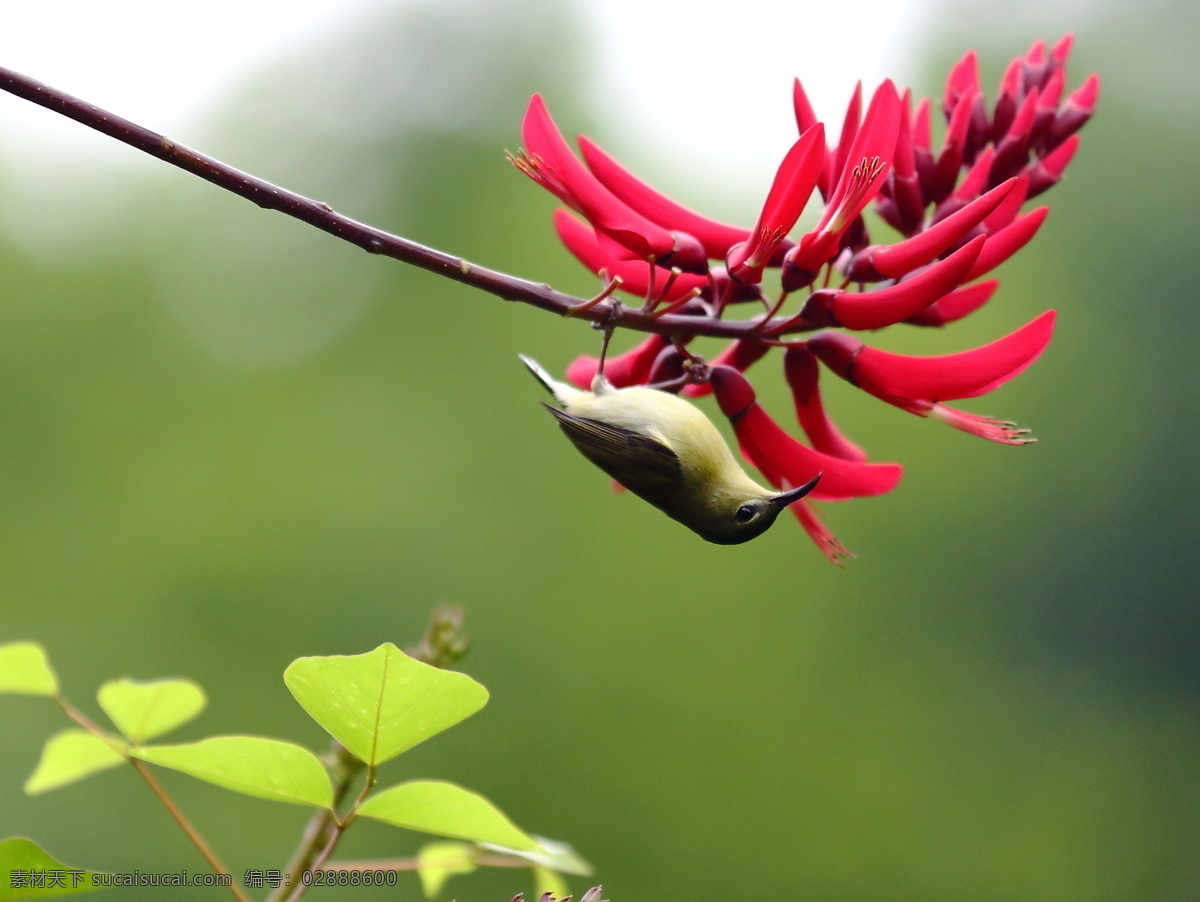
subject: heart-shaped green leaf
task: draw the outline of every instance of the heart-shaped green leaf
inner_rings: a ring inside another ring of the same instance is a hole
[[[533,839],[514,825],[503,813],[484,797],[451,783],[438,781],[413,781],[394,786],[371,796],[357,808],[357,814],[413,830],[477,842],[494,844],[513,849],[534,851],[539,847]]]
[[[479,848],[472,844],[457,842],[433,842],[422,847],[417,854],[417,871],[426,898],[433,898],[439,893],[451,876],[469,873],[477,869],[476,858]]]
[[[56,860],[31,840],[17,837],[0,841],[0,901],[49,898],[89,892],[105,888],[94,883],[95,872],[71,867]]]
[[[118,729],[131,743],[140,744],[166,733],[196,717],[206,707],[206,697],[201,687],[190,681],[182,679],[166,679],[142,682],[124,678],[105,683],[100,689],[97,696],[99,704]]]
[[[50,665],[44,648],[36,642],[16,642],[0,645],[0,693],[11,693],[52,696],[59,692],[59,683],[56,675]]]
[[[327,772],[315,755],[303,747],[279,740],[246,736],[218,736],[188,744],[140,747],[130,752],[134,757],[178,771],[237,792],[271,800],[327,808],[332,806],[332,789]]]
[[[38,794],[82,779],[92,774],[116,767],[125,762],[126,758],[110,743],[86,730],[73,728],[59,732],[47,740],[36,768],[24,784],[24,791],[29,794]]]
[[[431,667],[406,655],[389,642],[368,653],[352,656],[306,657],[294,661],[284,673],[285,683],[301,706],[343,746],[362,761],[376,766],[459,722],[482,708],[489,697],[485,688],[465,674]]]

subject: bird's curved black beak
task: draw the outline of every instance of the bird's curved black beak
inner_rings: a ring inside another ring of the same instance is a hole
[[[819,473],[802,486],[778,494],[773,497],[772,502],[781,510],[804,497],[814,489],[823,475],[823,473]]]

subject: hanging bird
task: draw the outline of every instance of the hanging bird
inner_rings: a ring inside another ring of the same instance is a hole
[[[618,389],[598,374],[588,392],[552,378],[537,362],[524,355],[519,357],[564,409],[545,405],[578,450],[617,482],[710,542],[720,544],[740,544],[766,532],[784,508],[808,494],[821,478],[819,473],[801,487],[782,492],[765,490],[746,475],[713,423],[697,407],[673,394],[641,386]]]

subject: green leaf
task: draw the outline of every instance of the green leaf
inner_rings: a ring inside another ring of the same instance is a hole
[[[378,765],[470,716],[485,705],[489,696],[485,688],[465,674],[431,667],[406,655],[389,642],[368,653],[354,656],[309,657],[297,659],[285,670],[284,681],[298,702],[320,725],[357,758],[371,765]]]
[[[72,783],[95,773],[116,767],[126,762],[126,758],[109,742],[83,729],[71,728],[62,731],[49,738],[44,745],[40,759],[34,771],[24,784],[25,792],[32,795]]]
[[[36,642],[14,642],[0,646],[0,693],[15,693],[48,696],[56,696],[59,690],[58,678],[50,665],[44,648]]]
[[[533,865],[560,873],[589,876],[594,872],[594,867],[567,843],[534,835],[533,839],[538,843],[538,849],[531,851],[509,848],[490,843],[483,844],[485,848],[524,859]]]
[[[318,758],[310,751],[295,744],[273,739],[245,736],[218,736],[187,744],[143,747],[130,751],[134,757],[178,771],[237,792],[271,800],[327,808],[332,806],[332,789],[328,775]]]
[[[434,842],[423,846],[417,853],[418,873],[426,898],[433,898],[439,893],[451,876],[469,873],[477,869],[476,858],[478,847],[470,844],[455,842]]]
[[[59,862],[27,838],[10,838],[0,842],[0,902],[11,900],[48,898],[90,892],[106,887],[94,884],[95,872],[74,868]]]
[[[507,848],[533,851],[538,848],[537,843],[517,827],[487,799],[452,783],[437,781],[413,781],[394,786],[371,796],[356,809],[358,814],[409,829],[465,840],[500,845]]]
[[[124,678],[105,683],[98,692],[98,703],[123,735],[135,744],[141,744],[167,732],[195,718],[206,706],[206,695],[196,683],[182,679],[166,679],[144,682]]]

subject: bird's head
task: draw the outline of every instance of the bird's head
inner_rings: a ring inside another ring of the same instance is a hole
[[[770,528],[782,511],[811,492],[821,478],[819,474],[802,486],[782,492],[758,494],[754,496],[734,498],[720,506],[719,511],[705,523],[703,531],[696,529],[706,540],[718,544],[730,545],[743,543],[757,537]]]

